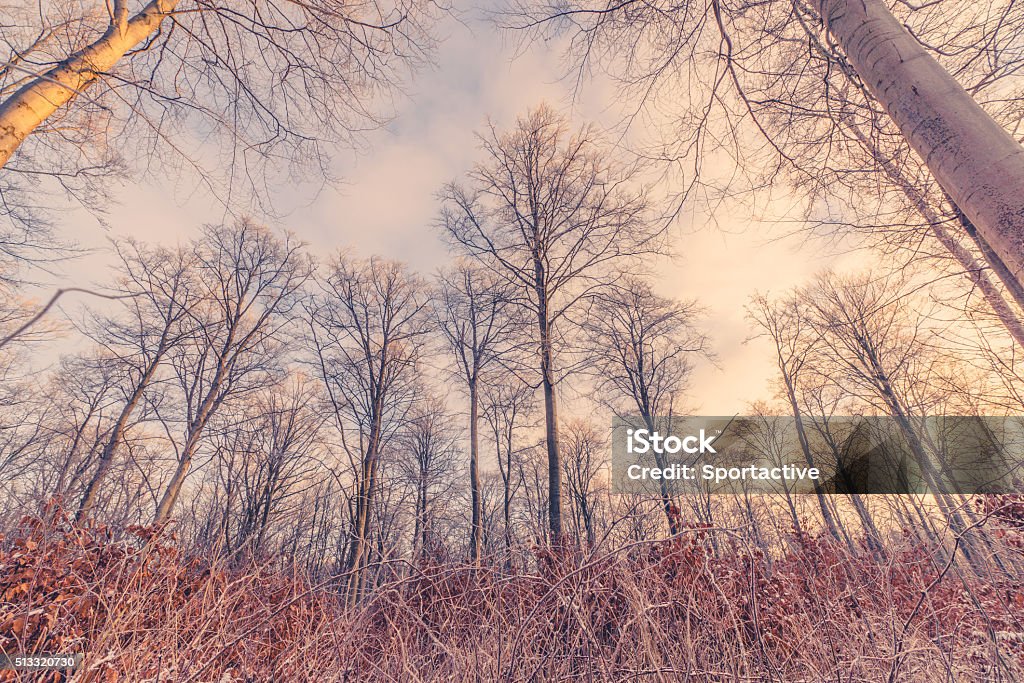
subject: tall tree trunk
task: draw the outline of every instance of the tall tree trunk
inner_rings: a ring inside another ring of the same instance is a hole
[[[587,545],[587,549],[591,549],[595,546],[596,536],[593,521],[593,511],[589,503],[586,492],[581,492],[580,512],[584,527]]]
[[[478,406],[479,402],[477,380],[472,378],[469,385],[470,415],[470,476],[472,507],[471,552],[471,560],[475,565],[480,562],[483,541],[482,534],[482,508],[479,464]]]
[[[505,570],[511,569],[512,559],[511,508],[511,488],[512,454],[513,444],[511,427],[508,432],[504,467],[502,467],[502,449],[501,442],[497,429],[495,433],[496,453],[503,482],[503,509],[505,556]]]
[[[512,548],[510,506],[511,502],[510,489],[510,479],[506,478],[503,484],[504,489],[503,502],[504,534],[506,569],[511,569],[511,546]]]
[[[421,517],[419,525],[420,531],[420,549],[421,557],[425,556],[429,545],[429,537],[430,531],[428,523],[428,493],[427,486],[424,484],[421,491],[421,499],[420,503],[421,511]]]
[[[376,483],[376,472],[381,428],[380,419],[380,410],[378,409],[372,424],[361,469],[354,524],[355,535],[350,546],[347,568],[349,573],[347,602],[351,606],[359,600],[362,584],[362,568],[369,533],[371,510]]]
[[[45,73],[30,80],[0,104],[0,167],[4,166],[24,140],[61,107],[95,82],[105,72],[111,69],[130,50],[136,47],[156,31],[162,21],[173,11],[179,0],[152,0],[135,16],[128,20],[126,3],[115,2],[112,20],[108,28],[98,40],[65,59]]]
[[[154,524],[159,525],[168,521],[191,465],[192,459],[199,444],[199,440],[205,421],[202,425],[194,425],[188,434],[180,456],[178,464],[172,477],[166,488],[158,506],[154,519]]]
[[[805,461],[809,467],[815,467],[815,463],[803,421],[802,413],[797,402],[793,378],[788,374],[780,359],[780,365],[787,395],[793,415],[798,439]],[[823,520],[830,535],[837,541],[842,540],[830,509],[825,498],[825,494],[818,480],[813,480],[813,486],[818,504]]]
[[[160,360],[159,354],[148,367],[137,384],[128,400],[123,407],[100,456],[97,468],[87,485],[76,514],[76,521],[82,522],[91,511],[96,501],[100,483],[105,479],[111,463],[123,436],[127,423],[154,375]]]
[[[930,231],[961,267],[1015,341],[1024,347],[1024,331],[1018,311],[1014,309],[990,279],[983,266],[946,228],[943,219],[929,203],[925,195],[912,184],[903,171],[893,160],[882,155],[855,123],[849,126],[865,150],[870,150],[888,177],[893,181],[922,217],[928,222]],[[962,226],[978,247],[992,271],[998,276],[1019,307],[1024,307],[1024,291],[999,258],[980,237],[975,228],[947,193],[947,199],[953,207]]]
[[[1024,148],[980,107],[959,83],[910,34],[892,14],[883,0],[814,0],[826,28],[840,46],[858,75],[938,181],[1019,283],[1024,279]]]
[[[554,385],[551,377],[549,368],[544,368],[543,391],[545,402],[545,430],[548,461],[548,497],[549,509],[548,520],[552,543],[560,543],[562,532],[561,497],[561,483],[559,437],[557,403]],[[550,351],[546,351],[544,365],[550,365]]]
[[[426,504],[425,499],[425,487],[426,475],[421,469],[417,486],[415,506],[413,542],[413,556],[414,560],[418,560],[424,557],[426,544],[424,536],[425,536],[424,520]]]
[[[547,291],[542,284],[537,287],[538,302],[538,324],[539,328],[542,384],[545,406],[545,431],[548,460],[548,521],[552,544],[560,543],[562,535],[560,450],[557,403],[551,338],[552,326],[548,316]],[[535,263],[538,283],[543,283],[544,279],[543,265],[538,258]]]
[[[662,508],[669,526],[670,535],[675,536],[680,532],[679,523],[679,516],[678,509],[674,510],[675,506],[669,491],[667,482],[663,477],[659,481],[659,490],[662,502]],[[649,410],[644,410],[642,414],[646,428],[652,433],[657,432],[654,422],[654,417]],[[666,464],[663,453],[654,449],[653,454],[658,468],[665,469]]]
[[[552,544],[560,543],[562,533],[560,457],[557,401],[554,385],[550,371],[550,350],[544,351],[543,390],[545,405],[545,425],[546,447],[548,458],[548,520]]]

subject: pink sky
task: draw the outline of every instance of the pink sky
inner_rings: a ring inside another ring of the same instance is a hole
[[[336,154],[337,170],[347,181],[343,189],[327,188],[314,197],[308,188],[282,187],[277,204],[294,208],[279,225],[289,228],[321,255],[346,247],[362,255],[378,254],[407,262],[427,275],[448,260],[446,249],[431,226],[439,208],[435,194],[443,183],[457,177],[480,158],[473,132],[481,129],[488,115],[501,127],[543,100],[580,122],[590,121],[608,127],[622,119],[614,87],[597,79],[574,98],[569,84],[560,80],[562,66],[558,45],[532,49],[518,56],[487,23],[467,17],[466,25],[449,19],[443,24],[436,68],[418,75],[406,88],[406,96],[397,100],[397,117],[383,129],[369,133],[367,150],[358,155],[342,150]],[[822,245],[806,244],[806,238],[781,238],[777,227],[739,211],[716,214],[717,227],[697,227],[684,220],[678,227],[677,259],[656,264],[652,268],[657,289],[667,297],[698,298],[709,311],[708,326],[720,366],[701,365],[694,380],[690,409],[708,414],[730,414],[744,411],[748,402],[769,397],[768,380],[774,375],[770,350],[763,342],[743,343],[749,334],[742,309],[753,291],[781,291],[801,282],[836,259]],[[114,191],[121,201],[108,215],[109,233],[83,212],[73,212],[60,228],[84,246],[103,248],[109,236],[131,235],[150,241],[171,242],[191,236],[202,223],[219,221],[223,213],[204,196],[172,196],[164,183],[130,183]],[[51,284],[86,285],[107,280],[108,254],[98,251],[66,265]],[[776,214],[786,215],[785,197],[775,198]]]

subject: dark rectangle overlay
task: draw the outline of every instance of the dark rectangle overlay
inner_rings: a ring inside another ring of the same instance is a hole
[[[949,416],[917,418],[805,416],[798,420],[792,416],[680,416],[651,418],[628,416],[613,420],[612,449],[612,492],[620,494],[731,494],[754,493],[827,494],[1024,493],[1024,416],[1004,417]]]

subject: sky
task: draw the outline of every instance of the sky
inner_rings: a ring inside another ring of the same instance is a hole
[[[420,273],[431,274],[450,258],[433,225],[440,207],[436,195],[442,184],[460,176],[482,157],[474,134],[491,118],[501,129],[543,100],[579,124],[589,121],[607,129],[622,120],[614,85],[597,78],[576,92],[562,77],[564,68],[558,43],[535,45],[524,51],[509,43],[478,13],[465,12],[459,20],[449,17],[440,26],[436,63],[409,82],[398,99],[394,119],[380,130],[369,132],[362,152],[338,150],[335,171],[345,179],[342,188],[329,187],[301,202],[284,219],[271,223],[291,230],[321,257],[346,248],[361,256],[378,255],[407,262]],[[651,265],[651,276],[660,295],[685,299],[697,298],[708,312],[705,322],[718,363],[699,365],[687,407],[695,413],[714,415],[742,413],[750,402],[771,397],[769,383],[774,374],[770,348],[763,339],[749,342],[750,328],[743,309],[753,292],[782,292],[841,259],[820,246],[806,244],[806,237],[781,237],[778,227],[734,207],[715,215],[715,226],[694,225],[684,218],[675,228],[677,256]],[[214,222],[221,213],[211,199],[202,196],[174,197],[159,182],[129,183],[114,191],[120,202],[109,211],[106,228],[83,212],[73,212],[62,225],[81,246],[96,250],[63,266],[48,285],[85,286],[109,279],[108,237],[131,236],[153,242],[180,242],[194,235],[203,223]],[[293,207],[304,188],[281,187],[275,204]]]

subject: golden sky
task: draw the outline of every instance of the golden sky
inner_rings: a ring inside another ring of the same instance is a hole
[[[446,249],[431,225],[438,212],[437,192],[443,183],[459,176],[480,158],[474,134],[490,116],[500,128],[513,122],[515,117],[544,100],[579,123],[592,122],[608,128],[621,121],[622,109],[613,85],[596,78],[577,93],[564,78],[559,45],[531,46],[525,53],[506,43],[490,25],[478,17],[463,16],[463,24],[450,18],[442,24],[436,66],[410,81],[396,103],[395,119],[381,130],[369,132],[363,152],[338,151],[335,170],[346,180],[342,188],[281,187],[274,200],[287,217],[274,223],[291,230],[321,255],[346,247],[361,255],[376,254],[405,261],[426,275],[448,260]],[[837,257],[823,244],[807,242],[806,236],[784,237],[779,226],[737,207],[715,213],[716,226],[700,227],[687,217],[677,225],[677,258],[657,264],[652,273],[658,291],[667,296],[699,299],[708,311],[707,325],[719,366],[702,365],[696,373],[689,410],[706,414],[743,413],[748,402],[769,397],[768,380],[775,374],[769,349],[763,341],[744,344],[750,333],[742,310],[753,291],[784,291],[836,261],[857,261],[857,256]],[[61,224],[64,234],[97,251],[63,265],[48,285],[90,285],[107,281],[109,256],[103,251],[108,237],[130,235],[153,242],[172,242],[192,236],[201,224],[220,220],[224,214],[210,198],[190,191],[195,179],[182,178],[180,183],[129,183],[114,190],[119,202],[108,215],[109,232],[84,212],[73,212]],[[775,214],[785,218],[787,197],[774,198]]]

